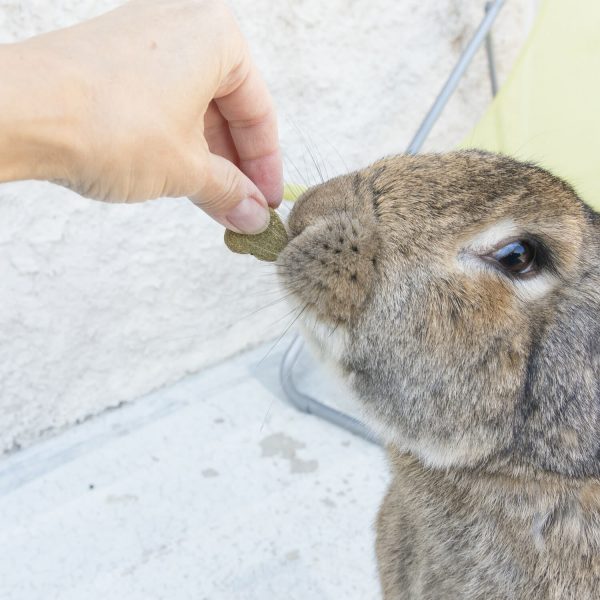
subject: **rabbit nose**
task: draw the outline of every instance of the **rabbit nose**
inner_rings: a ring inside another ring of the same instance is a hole
[[[332,323],[348,322],[361,311],[371,292],[376,272],[377,235],[372,223],[358,217],[352,217],[347,213],[339,212],[317,218],[296,235],[282,253],[280,263],[282,275],[286,284],[300,299],[314,310],[320,319]]]

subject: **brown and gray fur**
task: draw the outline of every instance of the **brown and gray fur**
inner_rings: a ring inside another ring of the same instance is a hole
[[[378,515],[376,548],[383,595],[386,600],[503,599],[600,599],[600,218],[582,203],[569,185],[534,165],[483,152],[465,151],[442,155],[400,156],[384,159],[363,170],[331,180],[306,192],[296,203],[289,220],[290,242],[278,259],[279,274],[295,298],[308,332],[348,379],[363,404],[367,420],[388,446],[393,479]],[[534,239],[539,248],[539,272],[526,279],[513,278],[482,257],[503,237]]]

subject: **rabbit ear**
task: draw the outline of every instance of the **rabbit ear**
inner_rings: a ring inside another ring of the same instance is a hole
[[[596,257],[592,269],[581,276],[579,285],[559,300],[553,315],[546,317],[531,351],[523,394],[516,442],[522,446],[521,450],[541,468],[574,476],[600,474],[600,257]]]

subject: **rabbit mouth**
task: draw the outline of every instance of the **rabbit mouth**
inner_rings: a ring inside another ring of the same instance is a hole
[[[341,364],[345,355],[348,341],[348,329],[344,323],[339,322],[335,325],[330,325],[319,320],[317,315],[311,311],[303,313],[300,322],[303,336],[308,339],[312,346],[317,348],[320,354],[332,360],[337,364]]]

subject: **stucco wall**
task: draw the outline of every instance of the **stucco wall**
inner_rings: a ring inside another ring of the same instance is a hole
[[[0,452],[15,449],[105,409],[116,406],[282,332],[291,320],[282,302],[255,313],[280,298],[270,266],[229,254],[223,246],[221,229],[185,200],[166,199],[135,206],[102,205],[50,184],[23,182],[0,186],[0,416]],[[360,166],[383,155],[403,150],[482,13],[484,1],[436,0],[235,0],[232,4],[278,104],[288,180],[312,183],[324,175]],[[25,1],[0,1],[0,42],[9,42],[87,18],[119,3],[111,0]],[[461,139],[483,110],[490,97],[484,57],[481,52],[426,146],[430,149],[445,150]],[[496,45],[501,78],[505,75],[523,41],[534,14],[535,0],[509,0],[496,29]]]

